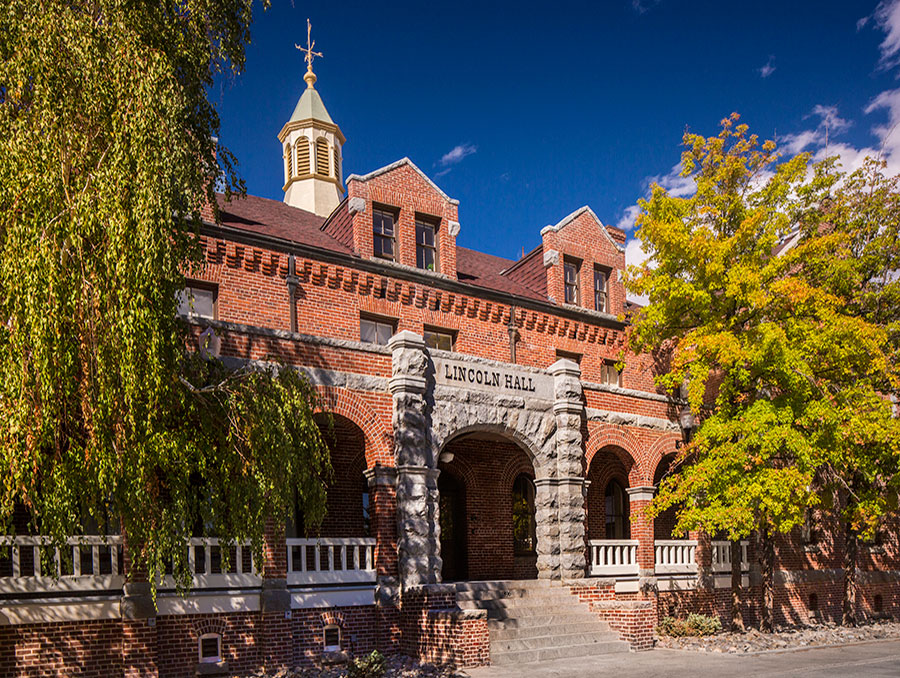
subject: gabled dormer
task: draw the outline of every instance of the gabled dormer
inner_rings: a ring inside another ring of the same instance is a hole
[[[549,300],[559,304],[584,308],[615,316],[624,312],[625,292],[622,276],[625,265],[625,235],[622,231],[605,226],[591,209],[585,205],[554,225],[549,225],[542,229],[542,262],[546,272],[546,287]]]
[[[358,256],[433,272],[452,278],[456,278],[456,237],[459,232],[458,201],[450,198],[408,158],[403,159],[365,175],[352,175],[347,178],[348,201],[347,208],[352,221],[353,235],[353,249]]]

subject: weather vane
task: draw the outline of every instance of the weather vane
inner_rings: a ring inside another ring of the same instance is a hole
[[[315,57],[323,57],[323,53],[313,51],[316,42],[311,39],[311,23],[308,17],[307,22],[307,43],[305,47],[295,43],[295,47],[306,54],[304,58],[307,64],[307,73],[304,77],[311,88],[315,80],[315,76],[313,72],[312,64]]]

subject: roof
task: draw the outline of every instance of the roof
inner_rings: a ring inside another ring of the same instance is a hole
[[[407,156],[390,164],[363,175],[352,174],[346,178],[347,183],[354,180],[362,182],[366,182],[373,178],[391,171],[402,166],[408,166],[421,176],[435,191],[451,204],[458,205],[460,200],[451,198],[429,177],[416,165]]]
[[[334,123],[329,114],[318,92],[310,85],[301,96],[293,111],[289,121],[290,122],[312,119],[325,122],[333,125]]]
[[[463,282],[536,300],[547,301],[546,296],[537,291],[501,274],[502,271],[512,266],[514,261],[457,246],[457,269],[458,279]]]

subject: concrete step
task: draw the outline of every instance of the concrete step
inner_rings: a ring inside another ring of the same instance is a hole
[[[491,642],[539,637],[546,635],[551,631],[546,627],[536,626],[532,627],[526,626],[501,626],[498,620],[489,620],[488,625]],[[564,634],[590,634],[599,636],[611,632],[608,623],[595,618],[589,621],[574,622],[562,627],[556,627]]]
[[[595,615],[588,612],[574,613],[511,618],[507,617],[502,619],[489,617],[488,624],[489,629],[493,628],[502,629],[543,627],[547,629],[566,626],[573,624],[599,621]]]
[[[597,643],[618,642],[618,634],[606,632],[604,633],[571,633],[565,634],[539,635],[517,639],[491,640],[491,652],[506,652],[543,649],[555,647],[564,647],[586,645]]]
[[[558,616],[583,616],[587,618],[596,618],[595,614],[591,613],[589,609],[581,607],[576,601],[569,603],[558,603],[543,605],[527,605],[521,604],[509,606],[500,605],[481,607],[477,609],[485,609],[488,613],[488,619],[503,619],[516,618],[521,619],[533,617]]]
[[[548,600],[577,600],[567,589],[552,587],[542,589],[527,589],[515,588],[504,590],[479,590],[473,591],[469,590],[457,592],[457,601],[465,601],[513,600],[525,598],[543,601]]]
[[[601,655],[614,653],[629,652],[629,646],[625,642],[616,640],[539,649],[502,652],[503,651],[494,652],[492,646],[491,659],[492,664],[499,665],[520,664],[566,658]]]

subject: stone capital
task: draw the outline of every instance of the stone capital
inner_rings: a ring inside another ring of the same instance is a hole
[[[397,468],[397,472],[398,476],[414,476],[418,475],[430,479],[437,480],[441,470],[425,466],[411,465],[399,465]]]
[[[545,268],[555,265],[559,262],[559,252],[551,249],[544,252],[543,259],[543,264]]]
[[[397,479],[397,467],[377,465],[375,467],[364,470],[364,475],[367,480],[369,487],[373,488],[378,486],[395,487]]]
[[[564,400],[560,401],[556,401],[553,406],[553,411],[555,415],[571,414],[572,415],[581,415],[584,410],[583,404],[581,402],[568,400]]]
[[[364,198],[360,197],[351,197],[348,202],[348,210],[351,215],[357,213],[364,213],[366,206],[366,202]]]
[[[656,486],[639,486],[635,487],[630,487],[625,490],[629,496],[630,501],[652,501],[655,495],[656,490]]]
[[[460,230],[460,223],[457,221],[448,221],[448,232],[451,237],[455,237],[459,234]]]
[[[561,358],[551,365],[547,370],[555,377],[561,377],[566,376],[580,379],[581,374],[581,370],[579,365],[573,361],[565,358]]]
[[[403,330],[392,336],[389,340],[387,346],[391,351],[395,351],[399,349],[417,349],[424,350],[425,346],[424,339],[419,335],[408,330]]]
[[[390,378],[388,383],[389,391],[393,394],[408,392],[420,394],[425,392],[426,388],[426,381],[424,377],[400,373],[395,375]]]

